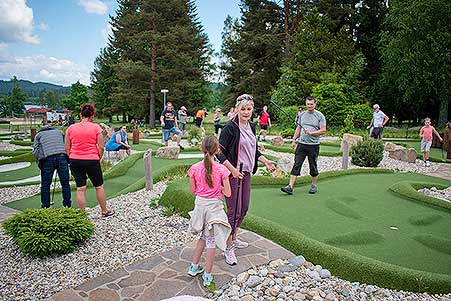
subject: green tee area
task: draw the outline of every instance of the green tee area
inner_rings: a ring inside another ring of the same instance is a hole
[[[349,280],[376,284],[383,287],[414,291],[448,292],[451,285],[451,242],[449,235],[451,228],[451,205],[415,192],[417,188],[436,186],[440,189],[449,186],[451,182],[437,178],[411,173],[392,173],[382,170],[371,169],[323,173],[320,178],[318,194],[312,195],[307,194],[310,179],[306,176],[300,179],[293,196],[282,194],[280,187],[286,184],[287,179],[253,178],[252,196],[249,211],[243,226],[280,244],[296,254],[301,254],[313,262],[327,267],[333,274]],[[189,195],[186,178],[170,185],[160,201],[165,205],[171,205],[184,215],[193,207],[193,197]]]
[[[35,162],[32,162],[30,166],[23,168],[15,170],[10,171],[0,172],[0,177],[2,182],[11,181],[15,181],[24,179],[40,175],[40,171]]]
[[[104,185],[107,199],[123,194],[141,189],[145,186],[143,161],[142,154],[137,154],[129,157],[104,174],[105,181]],[[155,182],[159,181],[166,177],[176,174],[184,174],[187,168],[191,165],[199,161],[200,159],[169,160],[167,159],[152,158],[153,178]],[[31,208],[40,208],[41,204],[39,194],[33,196],[4,204],[13,209],[23,210]],[[95,194],[95,188],[88,184],[87,193],[87,207],[93,207],[97,206],[97,202]],[[54,193],[54,203],[53,207],[57,208],[62,207],[62,195],[59,188]],[[76,187],[71,186],[73,207],[76,207]]]

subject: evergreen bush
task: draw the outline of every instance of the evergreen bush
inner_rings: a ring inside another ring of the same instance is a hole
[[[350,151],[350,155],[352,158],[352,163],[359,166],[368,167],[377,167],[380,162],[382,161],[383,157],[384,146],[382,142],[378,140],[366,139],[359,142],[352,147]]]
[[[91,237],[94,231],[94,226],[87,218],[87,212],[69,208],[61,208],[59,209],[32,209],[18,214],[3,222],[2,226],[17,244],[19,248],[23,253],[38,257],[43,257],[55,254],[63,254],[71,252],[76,249],[77,244]]]
[[[287,128],[283,130],[280,134],[281,137],[286,138],[290,138],[294,136],[294,134],[295,130],[291,128]]]

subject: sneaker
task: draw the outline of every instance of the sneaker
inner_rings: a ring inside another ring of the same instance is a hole
[[[195,277],[196,276],[204,271],[204,268],[199,265],[198,264],[196,268],[193,264],[191,264],[188,270],[188,275]]]
[[[230,249],[228,248],[224,251],[225,261],[227,264],[232,265],[236,265],[237,263],[237,259],[234,252],[234,248],[232,246]]]
[[[317,191],[317,187],[312,185],[309,191],[310,194],[315,194]]]
[[[241,249],[246,248],[250,245],[248,243],[237,239],[235,240],[233,240],[232,245],[234,248]]]
[[[281,191],[286,193],[290,195],[292,195],[293,194],[293,190],[291,186],[289,185],[286,186],[281,188]]]
[[[104,218],[114,215],[115,212],[112,210],[106,210],[108,211],[104,212],[101,213],[101,217]]]
[[[180,150],[184,150],[185,149],[182,145],[178,145],[180,149]]]
[[[211,273],[210,274],[204,273],[202,276],[203,282],[203,286],[206,286],[204,287],[210,286],[213,280],[213,277]]]

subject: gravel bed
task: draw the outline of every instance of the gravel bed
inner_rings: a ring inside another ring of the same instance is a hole
[[[21,146],[13,144],[8,143],[10,142],[0,141],[0,151],[13,151],[17,149],[27,149],[31,150],[32,148],[28,146]]]
[[[10,187],[0,188],[0,204],[2,204],[29,197],[34,195],[40,193],[40,186],[38,183],[37,185],[19,186],[14,186]],[[56,187],[59,187],[60,183],[58,181]]]
[[[287,261],[279,259],[271,262],[266,265],[252,268],[240,274],[224,286],[211,297],[219,301],[232,300],[242,300],[246,301],[263,300],[315,300],[319,301],[358,300],[414,300],[443,301],[451,299],[451,294],[443,295],[430,295],[423,293],[417,293],[391,290],[378,287],[374,285],[361,284],[358,282],[351,282],[332,276],[330,272],[319,265],[315,265],[305,260],[304,256],[297,256]]]
[[[435,187],[431,187],[430,189],[426,188],[425,188],[418,190],[418,192],[423,193],[428,196],[434,197],[447,202],[451,202],[451,187],[441,190],[439,190]]]
[[[188,220],[179,216],[162,217],[162,208],[151,209],[148,205],[151,198],[160,196],[167,186],[161,182],[153,186],[155,191],[149,192],[142,190],[115,198],[108,201],[110,207],[115,210],[116,214],[106,219],[101,219],[98,207],[89,209],[89,219],[94,223],[96,230],[92,238],[83,244],[73,253],[56,257],[38,259],[22,255],[11,238],[0,230],[0,299],[13,300],[33,300],[47,298],[63,289],[76,286],[91,278],[107,273],[130,263],[158,254],[163,251],[178,246],[183,246],[195,238],[187,233]]]
[[[393,159],[388,156],[388,152],[384,152],[383,160],[379,163],[378,168],[384,168],[404,172],[412,172],[426,174],[437,171],[441,163],[432,163],[430,167],[426,167],[423,161],[417,159],[415,163],[409,163]],[[334,157],[318,156],[318,170],[321,172],[333,170],[340,170],[342,165],[342,157]],[[287,166],[289,173],[294,162],[294,149],[292,153],[277,152],[270,150],[266,150],[262,153],[281,158],[290,162]],[[308,160],[305,160],[301,170],[301,175],[306,175],[309,173]],[[351,163],[351,159],[350,157],[348,167],[349,169],[356,168],[362,168]]]

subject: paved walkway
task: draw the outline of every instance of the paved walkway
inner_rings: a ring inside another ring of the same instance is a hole
[[[445,163],[440,163],[438,169],[434,172],[429,173],[428,175],[437,177],[449,180],[451,180],[451,164]],[[432,164],[438,164],[433,162]]]
[[[10,208],[2,205],[0,205],[0,223],[9,218],[10,217],[11,217],[17,213],[21,212],[20,211],[13,209]]]
[[[202,287],[201,276],[193,277],[187,275],[187,270],[193,256],[195,241],[188,246],[176,248],[116,270],[108,274],[91,279],[74,288],[63,291],[51,297],[46,301],[61,301],[65,300],[78,301],[86,300],[95,301],[114,301],[121,300],[125,301],[140,300],[155,301],[176,296],[186,295],[197,296],[206,296],[208,292]],[[236,267],[227,265],[221,252],[217,251],[213,271],[216,287],[219,288],[238,274],[254,266],[265,264],[274,259],[294,257],[294,254],[274,243],[254,233],[243,230],[241,238],[250,244],[248,248],[237,250],[236,253],[239,263]],[[201,264],[206,261],[203,257]]]

